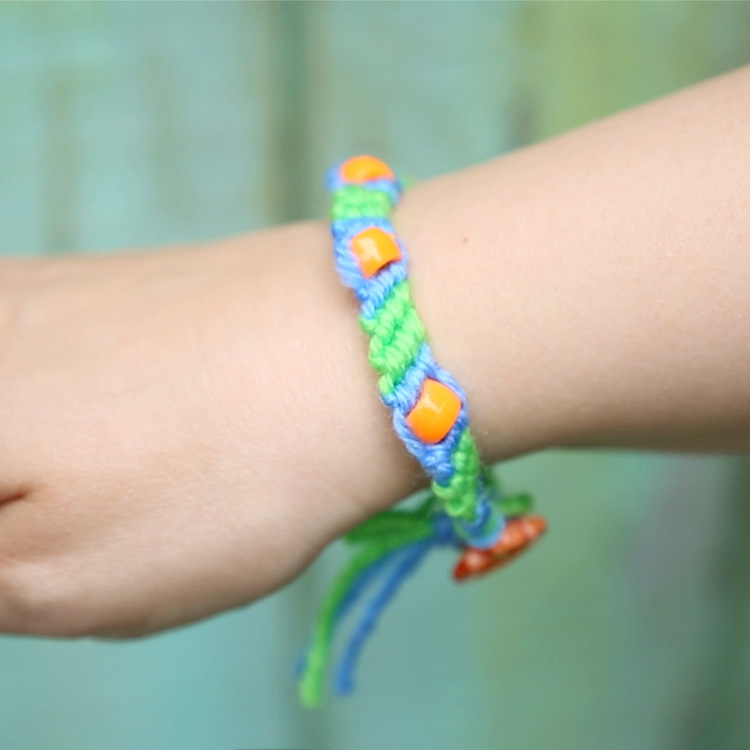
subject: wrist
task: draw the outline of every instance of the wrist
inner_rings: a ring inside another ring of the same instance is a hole
[[[501,222],[495,219],[493,236],[482,235],[472,213],[472,201],[464,199],[458,204],[454,198],[478,188],[471,172],[463,172],[419,184],[407,192],[393,215],[397,233],[409,251],[414,300],[427,329],[436,359],[453,372],[466,391],[473,433],[484,458],[492,462],[564,443],[565,439],[564,422],[556,377],[564,378],[563,362],[550,362],[543,329],[539,327],[535,310],[539,303],[535,283],[538,277],[519,261],[518,246],[514,247],[514,224],[518,222],[509,215],[519,208],[508,205],[509,218],[498,237]],[[505,209],[500,203],[496,208],[498,215]],[[490,242],[496,250],[486,252]]]
[[[315,538],[327,543],[367,518],[427,484],[417,462],[406,452],[393,430],[388,410],[378,398],[377,376],[368,363],[367,340],[358,323],[358,308],[350,291],[341,284],[334,267],[330,232],[326,223],[314,221],[287,226],[232,240],[239,252],[268,260],[258,289],[258,274],[248,270],[251,288],[248,295],[263,295],[265,364],[271,374],[265,380],[275,384],[268,397],[274,400],[272,411],[277,414],[276,423],[268,428],[279,432],[278,441],[283,440],[290,472],[310,479],[321,504],[302,491],[294,501],[300,505],[291,511],[305,516],[305,524],[316,524]],[[240,372],[237,399],[247,399]]]

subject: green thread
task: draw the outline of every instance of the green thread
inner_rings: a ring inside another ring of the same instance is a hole
[[[412,305],[408,280],[403,280],[392,287],[389,294],[375,311],[372,317],[360,316],[360,324],[363,330],[371,339],[371,347],[374,342],[376,346],[386,346],[391,340],[396,329],[400,325],[404,314]]]
[[[385,511],[369,519],[345,535],[345,540],[353,544],[402,532],[414,530],[422,530],[425,534],[429,534],[431,530],[431,520],[415,512],[395,511]]]
[[[393,205],[392,198],[387,192],[364,187],[360,185],[348,185],[334,192],[330,215],[333,220],[349,219],[366,217],[371,218],[389,218]]]
[[[452,456],[455,472],[446,486],[434,480],[431,487],[435,495],[443,501],[446,512],[452,517],[473,520],[476,512],[478,475],[481,463],[475,442],[467,426],[460,437]]]
[[[306,655],[306,666],[299,685],[299,693],[301,701],[306,707],[314,707],[322,702],[326,669],[331,646],[336,616],[341,604],[358,575],[368,567],[386,555],[406,545],[427,539],[431,534],[431,529],[419,526],[384,538],[371,541],[347,565],[331,588],[318,616],[314,628],[311,643]]]
[[[389,346],[381,353],[380,360],[383,364],[383,373],[379,381],[379,387],[384,395],[390,394],[403,378],[417,357],[422,346],[426,340],[426,333],[414,307],[410,307],[406,312],[401,324],[395,331]]]
[[[380,375],[378,385],[381,393],[385,395],[390,394],[402,379],[418,355],[422,346],[427,340],[425,328],[412,301],[407,280],[395,285],[386,299],[370,319],[360,315],[360,326],[370,338],[368,357],[371,364]]]
[[[501,497],[499,503],[500,509],[504,516],[511,517],[515,517],[525,515],[531,511],[533,503],[533,497],[528,493],[521,493],[514,495]]]

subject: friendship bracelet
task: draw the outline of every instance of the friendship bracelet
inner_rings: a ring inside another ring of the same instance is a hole
[[[462,552],[453,574],[457,582],[476,577],[511,561],[546,531],[545,519],[527,515],[533,502],[528,494],[505,495],[491,469],[483,464],[470,429],[465,393],[450,373],[436,363],[423,324],[411,299],[406,248],[396,237],[390,218],[405,185],[387,164],[371,156],[361,154],[329,170],[327,182],[332,195],[331,222],[335,262],[342,282],[352,289],[360,305],[360,325],[369,338],[369,361],[377,373],[381,401],[392,410],[393,429],[432,481],[425,501],[415,510],[384,511],[344,537],[361,548],[340,575],[322,606],[309,644],[299,662],[300,698],[305,705],[318,705],[322,701],[327,663],[337,626],[368,590],[375,589],[340,659],[334,680],[338,693],[351,693],[356,660],[380,615],[407,576],[414,571],[430,549],[437,546],[455,547]]]

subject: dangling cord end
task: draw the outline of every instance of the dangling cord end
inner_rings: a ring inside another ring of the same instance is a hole
[[[319,706],[323,697],[326,670],[333,638],[337,624],[343,613],[354,604],[355,600],[375,574],[371,569],[387,564],[384,559],[401,548],[423,540],[431,531],[420,524],[414,529],[390,535],[386,538],[372,540],[355,556],[341,573],[329,592],[318,615],[310,644],[303,662],[299,684],[300,702],[307,707]]]
[[[394,554],[395,560],[380,589],[366,607],[356,628],[352,634],[340,661],[336,672],[335,689],[341,695],[350,694],[354,688],[354,673],[358,659],[367,640],[385,609],[408,577],[417,569],[432,545],[432,539],[427,539],[410,545]]]

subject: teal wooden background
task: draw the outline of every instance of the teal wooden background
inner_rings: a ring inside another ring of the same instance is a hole
[[[298,710],[290,670],[316,600],[342,553],[332,548],[298,583],[255,606],[143,641],[121,644],[0,637],[0,747],[23,750],[306,748],[341,750],[581,747],[724,750],[750,747],[750,516],[748,463],[736,458],[568,450],[526,457],[503,467],[507,485],[534,488],[554,531],[536,553],[503,575],[457,590],[446,581],[447,559],[434,560],[392,609],[364,659],[359,695],[312,714]],[[333,3],[114,3],[0,4],[0,253],[45,254],[204,239],[324,212],[321,172],[330,161],[360,150],[374,151],[424,177],[482,160],[750,61],[750,5],[739,3]]]

